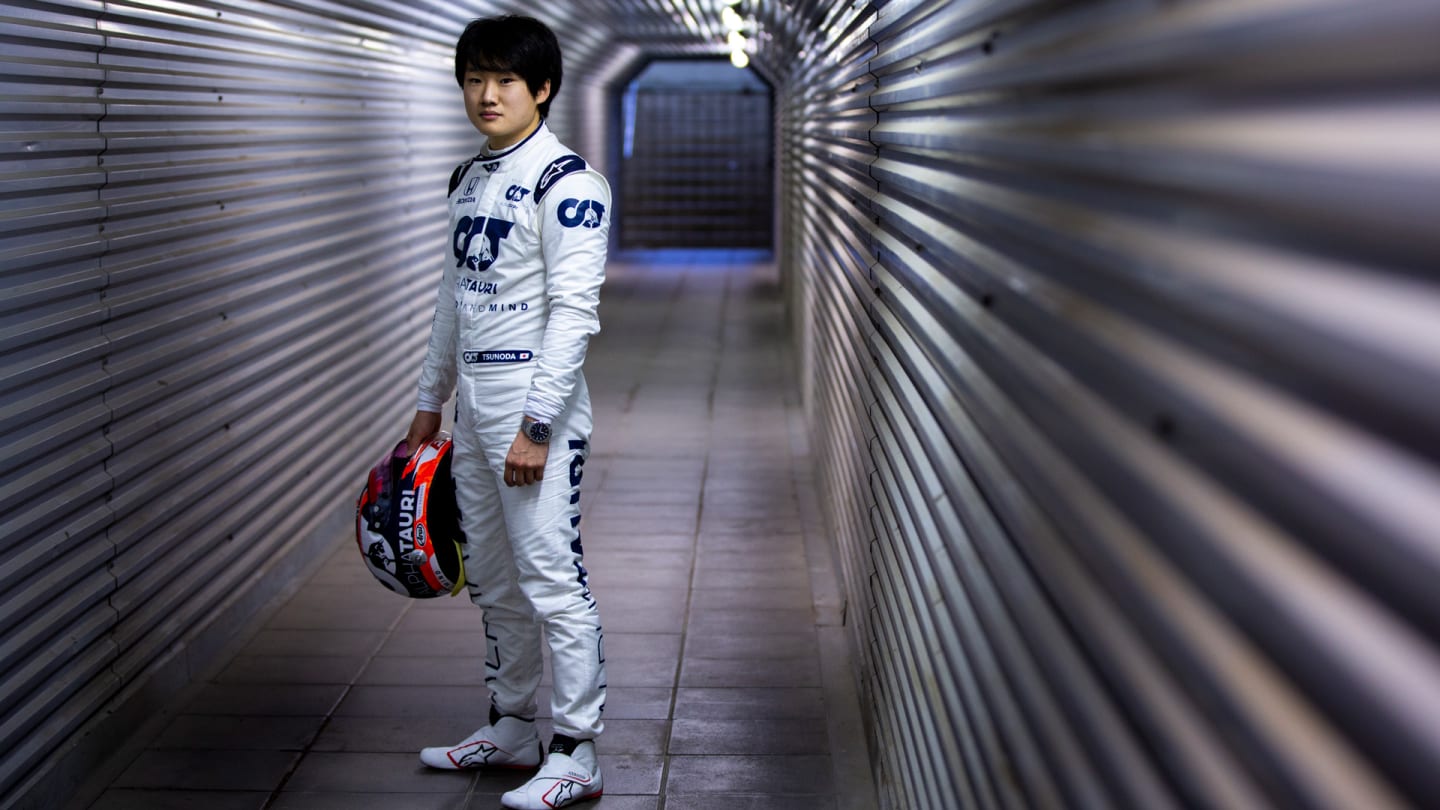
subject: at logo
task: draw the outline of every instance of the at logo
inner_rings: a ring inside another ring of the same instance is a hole
[[[486,163],[482,164],[483,168],[489,173],[493,173],[500,167],[501,163],[497,161],[496,162]]]
[[[494,262],[502,240],[508,236],[514,226],[513,222],[487,217],[476,220],[468,216],[460,219],[452,236],[452,245],[457,267],[464,266],[477,272],[487,270]],[[482,237],[479,241],[478,248],[472,251],[472,244],[477,236]]]
[[[550,165],[542,176],[540,183],[541,188],[545,188],[573,169],[571,165],[574,161],[567,157],[556,161]]]
[[[506,193],[506,199],[512,201],[518,202],[523,200],[526,195],[531,191],[518,185],[511,185]]]
[[[500,750],[492,741],[482,740],[474,744],[474,750],[465,753],[456,764],[463,768],[478,767],[487,764],[491,756]]]
[[[567,228],[582,226],[588,229],[595,229],[601,227],[605,206],[600,202],[593,200],[580,201],[571,197],[563,201],[558,210],[557,214],[559,222]]]

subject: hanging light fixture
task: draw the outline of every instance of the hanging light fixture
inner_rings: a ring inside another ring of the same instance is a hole
[[[740,0],[724,0],[720,10],[720,20],[724,29],[728,32],[726,36],[726,45],[730,52],[731,63],[738,68],[747,68],[751,60],[747,52],[751,42],[746,36],[746,32],[755,30],[755,21],[740,14],[735,8],[740,5]]]

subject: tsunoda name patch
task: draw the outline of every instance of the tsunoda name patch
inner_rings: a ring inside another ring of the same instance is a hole
[[[535,355],[529,350],[492,350],[476,351],[472,350],[463,352],[463,361],[467,364],[491,364],[522,363],[531,361]]]

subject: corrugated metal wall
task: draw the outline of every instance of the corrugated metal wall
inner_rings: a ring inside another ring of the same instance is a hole
[[[817,469],[832,526],[883,796],[887,807],[1386,807],[1440,797],[1440,667],[1434,582],[1440,557],[1440,285],[1440,155],[1437,151],[1440,7],[1429,0],[1211,2],[742,2],[757,20],[755,65],[779,85],[783,272]],[[9,3],[0,9],[0,155],[0,491],[5,559],[0,585],[0,785],[7,796],[57,765],[61,745],[136,693],[272,561],[350,497],[354,477],[405,422],[431,300],[444,177],[475,146],[448,79],[449,48],[464,19],[502,6],[374,3]],[[613,85],[647,57],[722,52],[718,5],[690,0],[612,0],[608,30],[594,6],[556,4],[543,10],[567,43],[567,79],[554,113],[559,134],[604,170],[614,153]]]
[[[454,165],[478,149],[450,71],[454,39],[466,20],[502,4],[22,2],[0,8],[0,112],[5,122],[0,142],[0,513],[3,517],[0,599],[0,796],[52,778],[62,742],[98,722],[182,655],[188,640],[260,576],[289,577],[276,563],[351,499],[364,469],[408,424],[444,237],[444,185]],[[583,76],[602,38],[581,30],[565,41],[569,67]],[[557,118],[579,127],[583,94],[572,92],[556,102]]]
[[[1440,7],[1431,2],[931,3],[784,4],[799,16],[766,19],[780,53],[797,53],[782,106],[786,275],[809,415],[844,576],[882,788],[890,807],[1385,807],[1440,798],[1440,615],[1433,586],[1440,561],[1440,336],[1439,143]]]

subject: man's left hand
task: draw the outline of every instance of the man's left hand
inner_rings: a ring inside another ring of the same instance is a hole
[[[545,464],[548,456],[548,444],[539,444],[532,441],[521,431],[514,440],[506,456],[504,478],[506,486],[524,486],[540,482],[543,477]]]

